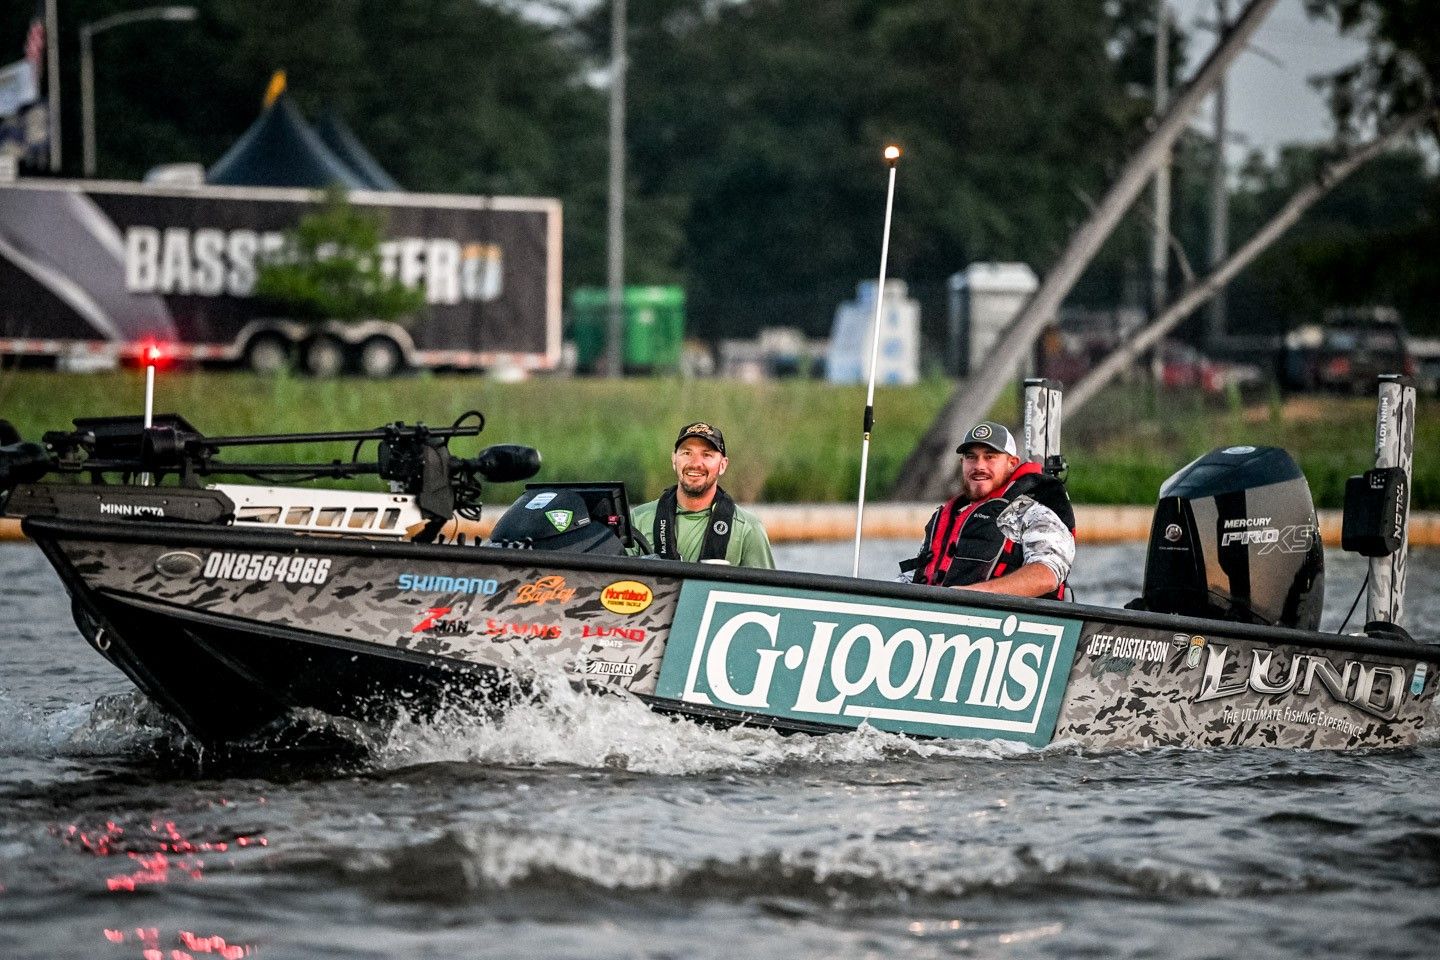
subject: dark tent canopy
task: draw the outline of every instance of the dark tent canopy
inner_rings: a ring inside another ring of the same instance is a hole
[[[339,159],[371,189],[381,191],[399,191],[403,189],[365,148],[348,126],[334,111],[328,111],[315,126],[315,131],[330,150]]]
[[[299,187],[323,188],[338,184],[348,189],[371,189],[370,185],[333,153],[307,123],[285,93],[281,93],[256,121],[209,171],[206,183],[218,185]]]

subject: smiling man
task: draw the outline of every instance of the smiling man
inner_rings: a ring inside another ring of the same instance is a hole
[[[694,562],[722,560],[736,566],[775,568],[767,533],[756,516],[738,506],[718,483],[729,463],[721,430],[700,420],[681,428],[671,459],[678,483],[664,491],[658,500],[636,506],[632,511],[632,526],[649,537],[657,555],[668,559]]]
[[[938,509],[927,524],[921,555],[900,565],[902,572],[912,574],[912,582],[1033,597],[1063,598],[1075,551],[1073,510],[1062,481],[1043,473],[1038,463],[1019,461],[1013,435],[1001,424],[984,420],[970,429],[956,451],[962,458],[962,490]]]

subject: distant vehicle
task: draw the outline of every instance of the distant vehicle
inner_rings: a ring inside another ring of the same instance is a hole
[[[284,244],[284,234],[322,198],[318,191],[285,188],[197,186],[89,181],[21,180],[0,184],[0,356],[45,359],[74,370],[135,359],[145,346],[159,346],[172,361],[240,363],[258,372],[273,372],[294,364],[309,374],[328,375],[349,370],[382,377],[403,367],[548,370],[559,365],[561,338],[561,203],[553,199],[352,191],[349,201],[383,220],[382,270],[425,292],[425,308],[405,322],[305,322],[273,314],[275,307],[253,296],[258,261]]]
[[[1440,396],[1440,338],[1422,339],[1410,338],[1409,346],[1416,363],[1417,391],[1424,394]]]
[[[1374,309],[1365,311],[1346,311],[1327,316],[1325,323],[1302,326],[1287,335],[1280,366],[1280,379],[1285,388],[1302,391],[1323,390],[1356,393],[1371,391],[1378,375],[1389,373],[1418,374],[1418,367],[1403,326],[1394,310]]]
[[[1207,393],[1219,393],[1231,386],[1243,386],[1263,379],[1263,373],[1254,365],[1232,363],[1211,358],[1190,345],[1177,340],[1165,340],[1157,350],[1156,364],[1158,371],[1156,378],[1163,387],[1197,389]]]

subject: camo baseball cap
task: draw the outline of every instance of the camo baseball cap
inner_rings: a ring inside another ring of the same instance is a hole
[[[719,429],[703,421],[697,421],[689,424],[682,428],[675,443],[675,450],[687,439],[693,437],[701,439],[709,443],[723,456],[727,456],[723,435]]]
[[[977,424],[970,429],[956,450],[957,453],[963,453],[967,447],[974,445],[982,445],[1018,458],[1017,446],[1011,432],[1004,426],[996,422],[987,420]]]

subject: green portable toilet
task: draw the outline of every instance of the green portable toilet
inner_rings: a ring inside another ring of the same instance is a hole
[[[623,291],[622,308],[624,316],[623,363],[627,372],[671,372],[678,368],[685,329],[685,291],[680,286],[626,286]],[[594,372],[603,360],[608,332],[609,303],[608,290],[597,287],[581,287],[573,291],[571,298],[571,335],[576,345],[578,369],[587,372]]]

